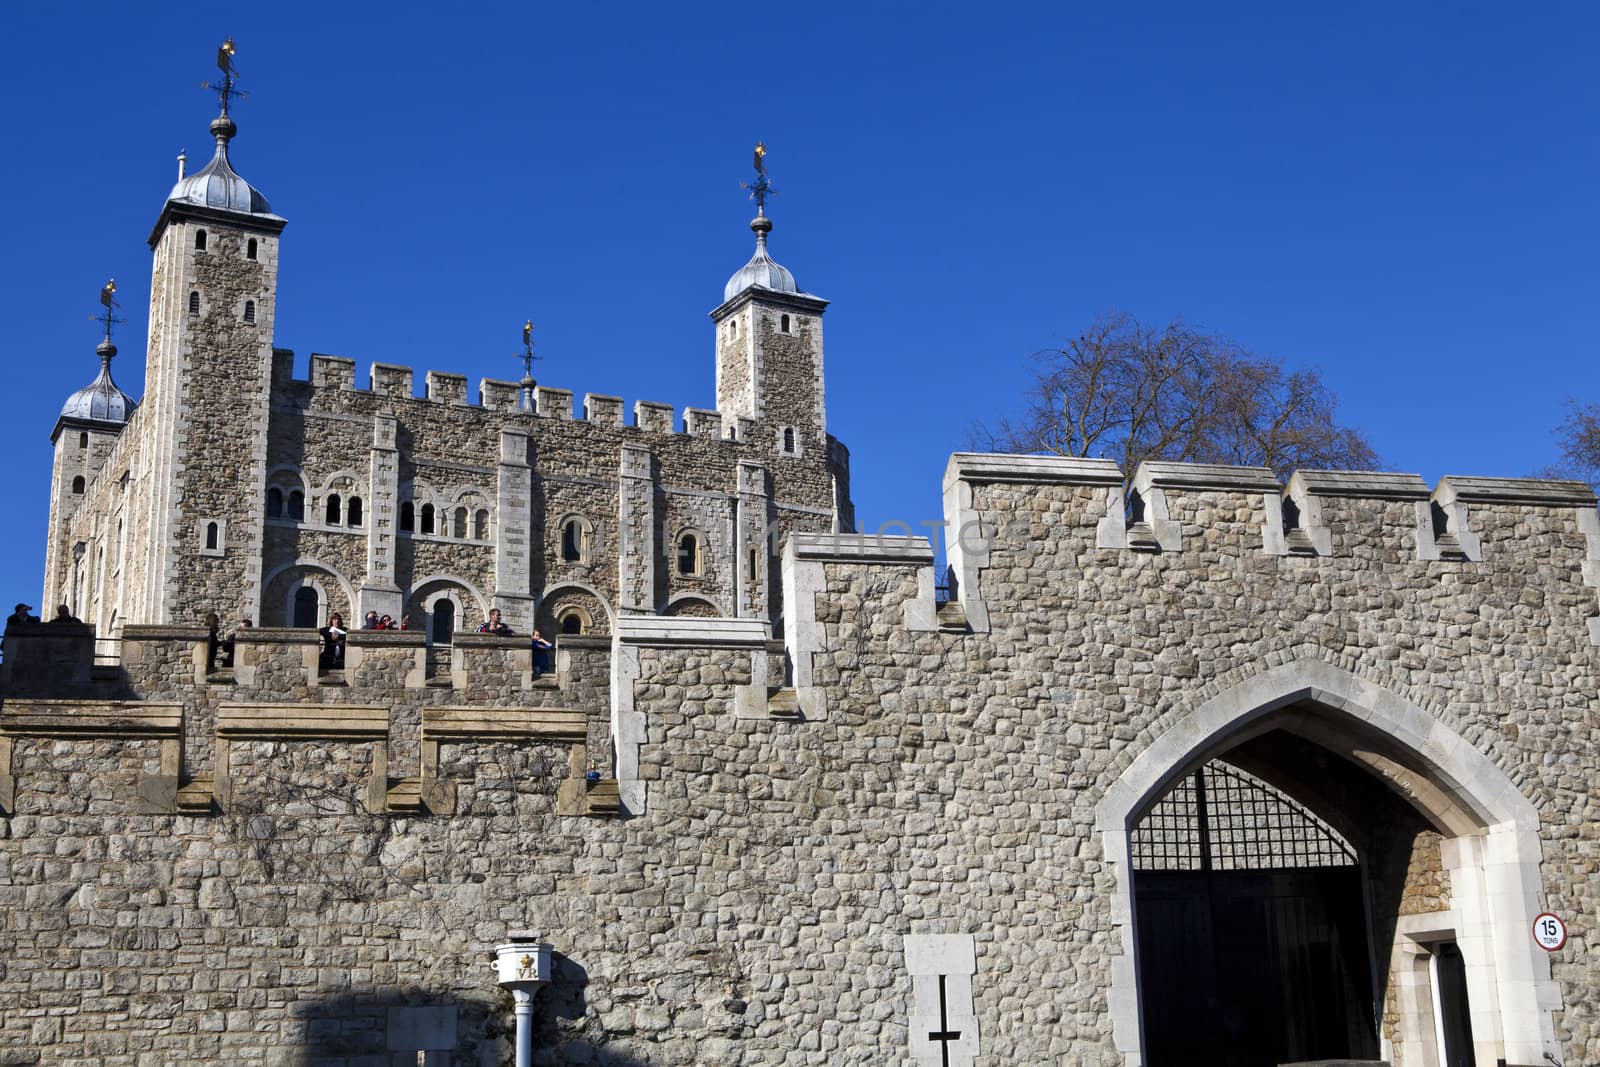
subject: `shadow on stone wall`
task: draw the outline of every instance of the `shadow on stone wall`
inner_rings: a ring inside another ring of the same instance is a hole
[[[450,1052],[438,1061],[454,1067],[481,1067],[514,1063],[514,1019],[512,995],[496,987],[488,965],[483,966],[483,996],[432,996],[421,990],[386,993],[350,993],[300,1000],[291,1006],[286,1055],[267,1061],[282,1067],[400,1067],[420,1067],[419,1051]],[[630,1042],[586,1035],[586,1007],[587,971],[575,961],[558,954],[552,958],[552,980],[534,999],[534,1063],[539,1066],[584,1065],[591,1067],[647,1067],[659,1061],[640,1048],[622,1047]]]

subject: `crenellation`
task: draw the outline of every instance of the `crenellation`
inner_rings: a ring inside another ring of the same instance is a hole
[[[488,411],[507,412],[520,410],[522,388],[514,382],[484,378],[479,382],[479,405]]]
[[[561,420],[571,420],[573,416],[573,394],[571,390],[562,389],[539,385],[536,390],[536,402],[537,412],[540,417]]]
[[[413,373],[411,368],[397,365],[376,362],[371,365],[369,373],[370,388],[373,393],[394,398],[413,398]]]
[[[708,437],[718,439],[722,439],[722,416],[720,412],[705,409],[687,408],[684,414],[684,432],[691,436]]]
[[[675,415],[673,405],[641,400],[634,403],[634,425],[640,430],[651,433],[671,434],[675,432]]]
[[[315,389],[324,390],[353,390],[355,386],[355,360],[345,357],[317,353],[313,353],[310,358],[310,382]]]
[[[620,397],[590,393],[584,395],[583,406],[583,419],[595,425],[611,427],[620,427],[624,425],[625,418],[624,401]]]
[[[467,405],[467,380],[465,375],[429,370],[426,374],[426,398],[431,401],[444,404]]]

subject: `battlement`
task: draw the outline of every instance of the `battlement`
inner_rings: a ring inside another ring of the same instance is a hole
[[[327,663],[318,631],[263,628],[236,631],[214,648],[205,629],[167,626],[126,626],[116,642],[121,656],[97,659],[94,629],[83,625],[40,624],[7,628],[0,674],[0,815],[15,812],[18,783],[11,770],[12,749],[18,739],[152,740],[160,744],[161,774],[142,783],[134,802],[139,811],[202,814],[230,804],[228,746],[243,741],[367,743],[371,770],[364,802],[369,811],[453,813],[455,792],[439,768],[439,745],[498,741],[560,745],[574,788],[567,814],[606,814],[615,809],[589,803],[593,784],[582,781],[587,768],[608,760],[609,638],[563,636],[556,651],[553,675],[536,676],[528,638],[461,634],[444,657],[414,631],[352,631],[341,664]]]
[[[1060,625],[1073,617],[1153,635],[1205,625],[1243,634],[1295,625],[1339,646],[1364,627],[1385,632],[1392,654],[1510,625],[1536,627],[1553,648],[1600,646],[1600,517],[1592,490],[1578,482],[1450,476],[1431,489],[1413,474],[1297,471],[1283,484],[1266,469],[1146,462],[1130,478],[1104,460],[956,454],[944,474],[949,600],[941,600],[933,545],[920,536],[796,533],[784,539],[782,559],[783,638],[777,643],[762,619],[620,615],[610,638],[562,638],[555,678],[535,678],[527,639],[458,634],[446,657],[415,632],[352,632],[343,665],[329,667],[315,630],[259,629],[235,632],[231,666],[218,667],[203,629],[127,626],[114,664],[97,658],[94,630],[69,624],[14,627],[5,634],[0,736],[19,721],[34,737],[124,737],[167,703],[182,705],[182,737],[384,742],[385,760],[418,760],[419,775],[390,780],[368,799],[372,810],[453,812],[430,742],[470,735],[500,742],[572,744],[571,765],[608,767],[618,808],[593,809],[575,770],[565,788],[569,812],[648,811],[648,705],[663,658],[685,655],[708,667],[699,684],[740,718],[801,724],[828,720],[863,641],[914,643],[925,635],[984,660],[1003,644],[1082,639]],[[207,741],[183,750],[184,782],[214,780],[183,795],[226,803],[225,772]],[[44,735],[50,709],[71,704],[100,710],[67,714]],[[1316,629],[1319,618],[1338,618],[1340,630]]]
[[[307,378],[294,378],[294,350],[274,348],[272,382],[275,389],[308,385],[314,390],[363,392],[382,397],[509,414],[530,415],[523,405],[523,387],[517,382],[488,378],[479,379],[475,400],[471,397],[466,376],[432,369],[424,373],[424,393],[417,395],[413,368],[380,362],[370,364],[365,385],[357,386],[357,362],[347,357],[318,353],[311,354]],[[687,406],[680,413],[672,404],[643,400],[634,402],[632,423],[626,422],[624,399],[606,394],[585,394],[575,409],[573,391],[540,384],[534,387],[532,416],[543,419],[579,422],[659,434],[674,434],[715,439],[745,439],[754,426],[753,420],[740,418],[730,423],[718,411]]]

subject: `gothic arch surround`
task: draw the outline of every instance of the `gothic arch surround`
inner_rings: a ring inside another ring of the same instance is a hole
[[[1144,1063],[1129,835],[1143,812],[1177,780],[1230,747],[1274,729],[1296,734],[1366,767],[1445,836],[1457,940],[1473,944],[1483,962],[1469,976],[1476,1043],[1493,1046],[1506,1062],[1546,1063],[1545,1053],[1560,1055],[1551,1012],[1560,1006],[1559,989],[1551,979],[1549,958],[1530,938],[1529,923],[1543,909],[1538,812],[1501,768],[1434,716],[1393,691],[1322,660],[1302,659],[1266,670],[1223,691],[1175,721],[1127,766],[1096,807],[1096,829],[1116,880],[1111,919],[1121,952],[1112,962],[1110,1001],[1116,1046],[1130,1064]]]

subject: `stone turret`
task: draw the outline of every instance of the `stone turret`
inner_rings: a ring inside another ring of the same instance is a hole
[[[717,328],[717,403],[726,425],[737,426],[740,419],[758,422],[754,431],[768,436],[779,456],[823,455],[827,438],[824,402],[822,316],[829,302],[800,290],[792,273],[772,258],[766,246],[773,222],[762,212],[751,223],[757,244],[751,260],[731,277],[725,288],[723,303],[710,314]]]
[[[164,204],[150,240],[154,255],[143,433],[158,445],[132,494],[133,519],[147,534],[150,551],[129,592],[128,621],[159,623],[188,619],[213,608],[257,614],[260,593],[263,505],[259,489],[266,481],[266,432],[271,374],[279,237],[287,221],[272,212],[265,197],[234,170],[228,152],[239,127],[226,111],[234,80],[230,70],[222,96],[222,113],[209,125],[216,144],[212,161],[194,174],[181,175]]]
[[[90,384],[72,394],[64,404],[51,435],[54,453],[43,604],[51,606],[67,602],[75,612],[81,610],[86,601],[85,585],[94,561],[87,558],[87,551],[68,543],[64,531],[69,520],[76,512],[139,403],[115,384],[109,367],[118,350],[110,338],[109,322],[106,337],[95,349],[100,359],[100,372]],[[114,532],[119,548],[121,539],[119,530]],[[113,293],[114,283],[106,289]]]

